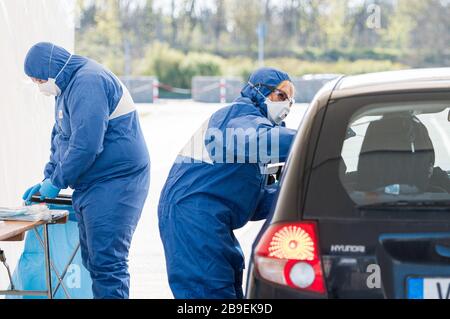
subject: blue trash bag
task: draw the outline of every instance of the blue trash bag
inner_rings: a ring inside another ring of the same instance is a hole
[[[16,290],[46,290],[45,262],[44,251],[41,244],[34,231],[28,231],[26,237],[24,250],[20,258],[13,274],[13,282]],[[50,250],[50,256],[52,261],[60,276],[61,276],[68,262],[79,242],[79,235],[78,226],[72,206],[62,205],[48,205],[49,209],[69,210],[69,221],[65,224],[61,224],[49,225],[48,229]],[[63,281],[70,298],[75,299],[93,299],[92,282],[89,273],[82,264],[81,253],[79,248],[75,257],[71,263]],[[53,298],[58,299],[66,299],[67,297],[61,284]],[[7,296],[8,299],[45,299],[48,297],[34,296]],[[58,283],[58,279],[52,268],[52,288],[54,291]],[[37,228],[39,234],[43,241],[43,225]]]

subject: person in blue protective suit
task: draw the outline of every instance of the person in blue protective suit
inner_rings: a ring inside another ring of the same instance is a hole
[[[294,86],[286,73],[270,68],[262,68],[251,75],[247,84],[233,104],[216,112],[201,126],[178,156],[170,172],[161,194],[158,209],[160,235],[164,246],[169,283],[175,298],[188,299],[214,299],[243,298],[242,283],[244,259],[240,246],[232,231],[242,227],[250,220],[260,220],[266,218],[275,195],[274,188],[265,188],[263,171],[267,164],[285,162],[296,131],[286,128],[283,121],[293,104]]]
[[[92,287],[94,298],[128,298],[130,281],[127,263],[130,244],[148,194],[150,175],[150,159],[133,101],[127,89],[113,73],[94,61],[78,55],[72,55],[64,49],[51,43],[38,43],[29,50],[24,63],[25,73],[36,83],[43,94],[55,97],[55,122],[51,138],[51,154],[50,159],[44,170],[44,181],[28,189],[22,198],[28,202],[34,194],[39,193],[42,198],[55,198],[61,189],[74,188],[73,205],[78,221],[83,264],[90,273],[93,283]]]

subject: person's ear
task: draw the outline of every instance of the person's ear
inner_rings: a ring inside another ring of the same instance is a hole
[[[270,101],[274,102],[278,101],[277,100],[276,96],[274,92],[271,92],[267,97]]]

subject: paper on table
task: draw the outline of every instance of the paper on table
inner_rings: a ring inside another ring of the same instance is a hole
[[[0,217],[10,217],[25,214],[27,211],[27,207],[20,207],[12,208],[0,207]]]
[[[53,215],[49,208],[45,205],[34,205],[32,206],[28,206],[17,208],[0,208],[0,220],[7,220],[28,221],[51,220]]]

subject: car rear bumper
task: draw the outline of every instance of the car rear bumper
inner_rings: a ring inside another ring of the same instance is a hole
[[[247,292],[246,298],[249,299],[327,299],[327,295],[323,295],[305,292],[286,287],[273,283],[267,281],[260,277],[253,267],[249,272]]]

